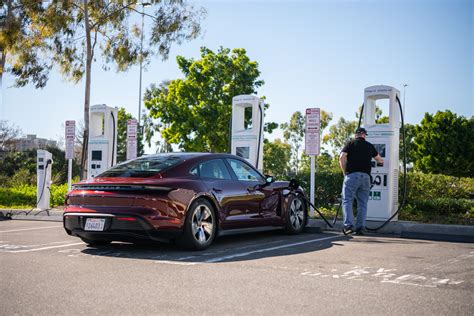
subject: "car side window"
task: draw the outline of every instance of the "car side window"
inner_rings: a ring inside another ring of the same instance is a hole
[[[219,159],[215,159],[200,163],[197,167],[192,168],[190,171],[191,174],[200,176],[201,178],[216,179],[227,180],[231,180],[232,178],[227,169],[223,160]]]
[[[195,176],[199,176],[199,165],[196,166],[192,168],[191,169],[189,172],[191,175]]]
[[[239,160],[233,159],[228,159],[228,161],[238,180],[241,181],[248,181],[263,182],[265,181],[259,173],[254,169],[247,164]]]

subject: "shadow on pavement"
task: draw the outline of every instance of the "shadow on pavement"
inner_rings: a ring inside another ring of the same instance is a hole
[[[249,233],[238,235],[222,236],[215,240],[211,247],[203,251],[187,251],[179,249],[175,244],[169,243],[142,243],[138,244],[124,243],[113,243],[107,246],[95,247],[89,247],[81,251],[84,254],[94,256],[115,257],[135,259],[156,260],[185,265],[189,264],[223,262],[230,262],[254,260],[271,257],[287,256],[318,251],[332,247],[334,241],[346,241],[351,239],[352,237],[336,234],[321,234],[305,233],[298,235],[286,235],[279,231],[266,231],[268,232]]]

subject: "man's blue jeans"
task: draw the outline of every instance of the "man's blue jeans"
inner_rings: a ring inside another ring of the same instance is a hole
[[[370,177],[368,174],[360,172],[355,172],[345,175],[343,187],[343,203],[344,223],[344,227],[354,226],[354,218],[352,206],[355,197],[357,200],[357,221],[355,226],[356,230],[366,227],[367,204],[369,196],[370,186]]]

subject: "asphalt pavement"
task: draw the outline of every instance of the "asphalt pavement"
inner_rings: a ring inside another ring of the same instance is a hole
[[[118,243],[99,248],[88,247],[77,238],[66,235],[60,222],[16,221],[0,221],[0,295],[2,303],[2,315],[49,315],[104,314],[108,315],[183,314],[215,314],[312,315],[316,314],[413,315],[472,315],[474,308],[474,244],[394,238],[378,235],[348,237],[334,232],[316,234],[312,233],[290,236],[274,231],[221,237],[207,250],[199,252],[182,251],[171,244],[138,245]]]

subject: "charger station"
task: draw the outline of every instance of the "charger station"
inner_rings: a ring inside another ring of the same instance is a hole
[[[262,100],[256,96],[250,95],[240,95],[233,97],[232,103],[231,153],[247,160],[261,172],[263,169],[263,127],[264,105]]]
[[[51,153],[45,150],[37,150],[37,204],[36,208],[43,211],[50,209],[50,188],[51,184],[52,164],[53,162]]]
[[[372,169],[371,173],[373,186],[369,194],[369,198],[367,210],[367,220],[378,221],[386,221],[397,211],[398,207],[399,156],[399,146],[400,112],[397,97],[399,98],[400,92],[396,89],[389,86],[381,85],[368,87],[364,91],[364,101],[363,124],[368,133],[366,140],[373,144],[376,148],[380,155],[384,160],[383,166],[377,166],[375,160],[372,160]],[[376,124],[376,110],[377,100],[389,99],[389,124]],[[392,220],[397,220],[399,216],[395,216]]]
[[[96,176],[116,164],[117,154],[117,137],[118,109],[101,104],[102,105],[94,105],[90,107],[89,126],[88,153],[88,161],[87,178],[91,178]]]

